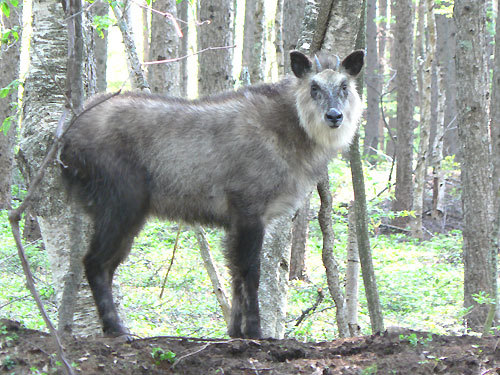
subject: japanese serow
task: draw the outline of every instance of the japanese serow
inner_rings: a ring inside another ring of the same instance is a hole
[[[266,225],[277,216],[293,212],[317,182],[322,172],[336,151],[347,146],[357,130],[362,107],[354,82],[363,65],[364,51],[354,51],[341,62],[336,57],[321,56],[310,59],[300,52],[291,51],[291,68],[294,75],[273,84],[261,84],[196,100],[188,100],[141,93],[128,93],[111,97],[96,96],[86,104],[86,109],[66,134],[60,157],[63,175],[73,196],[78,197],[93,219],[94,231],[89,250],[84,258],[85,273],[91,288],[105,334],[111,336],[127,335],[127,331],[117,313],[112,297],[112,279],[116,268],[126,257],[136,236],[147,218],[152,215],[173,220],[223,227],[227,235],[227,259],[232,279],[232,308],[229,332],[230,337],[261,338],[258,296],[260,254]]]

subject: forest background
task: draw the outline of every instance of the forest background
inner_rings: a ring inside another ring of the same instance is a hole
[[[350,335],[366,334],[388,326],[401,326],[441,333],[481,332],[496,303],[499,208],[499,75],[497,1],[366,1],[366,62],[363,84],[359,85],[367,106],[360,130],[360,141],[330,163],[327,196],[314,192],[292,220],[286,218],[270,230],[266,244],[276,254],[263,261],[276,274],[274,279],[262,285],[280,285],[281,289],[260,293],[276,301],[262,313],[274,317],[273,336],[315,341]],[[320,49],[345,56],[354,46],[364,6],[342,1],[268,1],[252,0],[200,2],[157,0],[152,3],[83,3],[81,12],[67,13],[58,1],[24,2],[2,0],[2,45],[0,65],[1,162],[0,271],[0,316],[43,330],[45,325],[25,284],[25,278],[9,226],[8,208],[19,206],[52,140],[62,113],[69,112],[65,92],[77,112],[83,98],[99,91],[142,89],[192,98],[261,81],[274,81],[289,72],[287,52],[295,48],[313,53]],[[223,234],[215,229],[190,228],[183,224],[151,220],[140,235],[127,262],[119,268],[116,282],[121,309],[132,332],[138,335],[224,336],[229,278],[223,266]],[[62,327],[71,322],[73,332],[85,335],[100,332],[91,298],[78,267],[89,230],[75,231],[73,222],[88,226],[84,215],[67,202],[53,162],[22,224],[26,250],[38,290],[52,320]],[[357,193],[355,204],[350,166],[356,163],[356,152],[361,149],[366,201]],[[71,80],[71,51],[81,56],[75,79]],[[78,20],[74,35],[65,28],[72,19]],[[80,295],[67,301],[75,283]],[[347,325],[338,320],[343,307]],[[156,65],[146,63],[167,59],[175,60]],[[75,50],[70,49],[72,36],[77,41]],[[349,7],[356,21],[348,19]],[[325,181],[317,187],[324,193]]]

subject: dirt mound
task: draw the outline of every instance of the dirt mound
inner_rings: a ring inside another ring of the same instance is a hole
[[[368,336],[335,340],[331,342],[303,343],[291,339],[281,340],[225,340],[188,338],[154,337],[135,340],[129,343],[114,339],[96,338],[76,338],[65,342],[65,353],[77,374],[118,374],[122,375],[153,374],[342,374],[455,374],[500,374],[500,337],[479,338],[470,336],[441,336],[406,330]],[[11,374],[62,374],[61,364],[57,360],[52,340],[48,334],[23,328],[20,323],[4,320],[0,322],[0,372]]]

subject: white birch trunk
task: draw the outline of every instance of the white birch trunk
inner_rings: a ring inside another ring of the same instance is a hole
[[[284,338],[285,328],[285,320],[287,308],[289,268],[289,263],[291,247],[291,217],[285,216],[274,220],[266,230],[261,256],[260,280],[259,291],[258,289],[261,318],[261,325],[263,337],[280,339]]]
[[[424,191],[426,179],[427,162],[428,158],[431,115],[431,96],[432,66],[435,54],[436,46],[436,29],[433,10],[434,2],[431,0],[422,0],[423,14],[425,14],[427,23],[426,27],[428,38],[426,45],[425,57],[422,74],[421,101],[420,138],[417,159],[417,165],[415,171],[415,181],[413,207],[415,212],[415,216],[411,222],[412,235],[417,238],[423,238]]]
[[[360,263],[357,240],[355,216],[354,206],[354,202],[351,202],[348,211],[348,231],[347,256],[346,279],[346,308],[347,320],[350,333],[351,336],[356,336],[360,334],[360,328],[358,324],[358,301],[359,285]]]

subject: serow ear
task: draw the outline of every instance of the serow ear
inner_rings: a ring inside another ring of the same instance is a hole
[[[290,54],[291,64],[291,68],[295,76],[299,78],[303,78],[304,76],[312,71],[312,62],[307,56],[302,53],[298,51],[291,51]]]
[[[363,66],[364,62],[364,56],[365,54],[363,50],[356,50],[349,55],[342,61],[341,66],[344,71],[348,74],[352,76],[357,76],[361,70]]]

